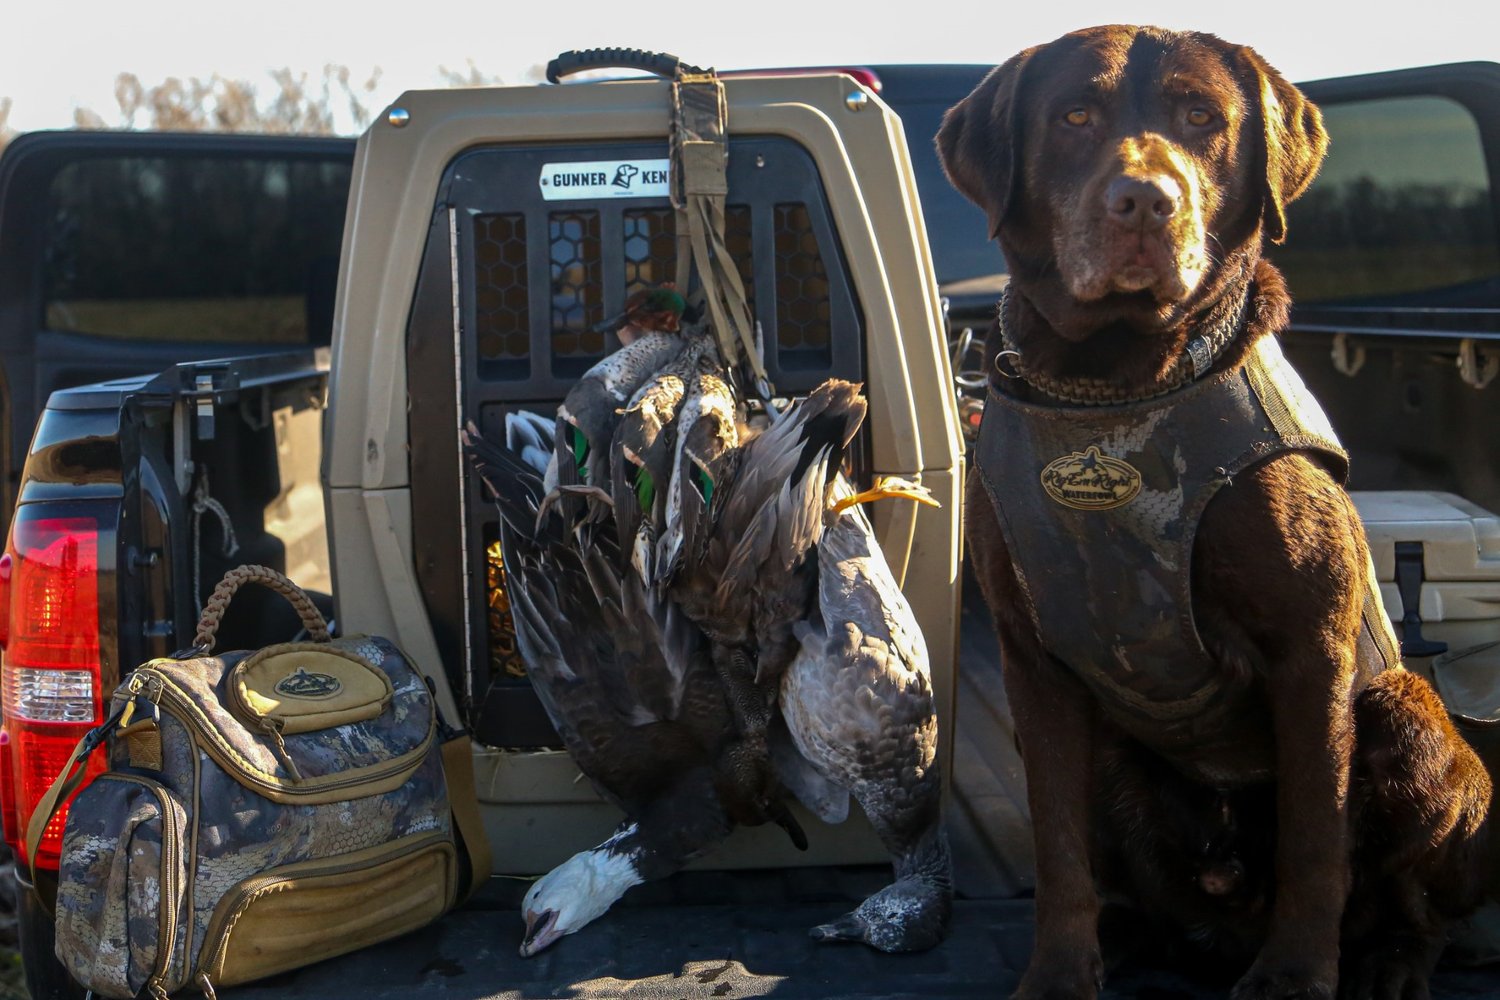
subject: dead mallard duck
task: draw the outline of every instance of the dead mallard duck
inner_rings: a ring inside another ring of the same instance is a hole
[[[639,568],[643,580],[650,581],[650,569],[655,543],[664,529],[678,429],[678,416],[704,353],[712,348],[711,338],[701,333],[689,336],[686,348],[674,359],[645,381],[622,410],[609,450],[610,484],[617,539]]]
[[[685,345],[682,337],[675,333],[655,330],[647,332],[591,367],[570,390],[558,410],[555,431],[555,485],[559,487],[582,486],[606,489],[609,483],[609,448],[623,408],[643,383],[682,352]],[[585,500],[565,495],[558,504],[566,524],[575,521],[586,501],[589,521],[600,521],[608,514],[608,505],[593,499]]]
[[[746,748],[737,734],[726,693],[704,653],[704,637],[676,609],[660,601],[635,573],[621,572],[612,530],[585,531],[553,517],[537,517],[543,498],[540,471],[522,464],[517,453],[486,440],[470,429],[466,448],[496,500],[503,521],[502,542],[516,636],[534,689],[573,758],[603,798],[619,807],[627,818],[606,841],[565,861],[531,886],[524,903],[527,928],[520,952],[531,956],[602,915],[630,886],[671,874],[725,837],[735,824],[781,823],[800,847],[806,843],[774,782],[767,782],[763,748]]]

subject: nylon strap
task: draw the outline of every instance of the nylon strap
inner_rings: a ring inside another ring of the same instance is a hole
[[[742,360],[750,366],[760,392],[769,397],[774,393],[758,348],[755,325],[742,279],[725,242],[727,181],[727,106],[723,86],[713,71],[694,73],[680,68],[672,86],[671,181],[672,204],[677,213],[677,288],[686,295],[691,264],[696,266],[721,356],[732,369]]]
[[[461,890],[455,905],[465,902],[488,880],[492,870],[491,848],[480,816],[473,770],[472,747],[469,737],[465,734],[448,740],[442,745],[442,757],[450,805],[456,825],[470,863],[470,878],[467,887]]]
[[[102,744],[102,740],[94,742],[96,730],[79,741],[58,776],[37,804],[28,823],[26,833],[26,865],[30,880],[48,913],[54,910],[56,886],[50,879],[44,883],[38,880],[35,859],[43,833],[63,803],[83,783],[86,773],[85,764],[92,751]]]

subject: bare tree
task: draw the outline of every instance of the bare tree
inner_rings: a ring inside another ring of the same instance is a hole
[[[316,79],[284,67],[270,74],[275,91],[263,102],[255,83],[213,75],[207,79],[170,77],[158,84],[147,86],[134,73],[124,72],[116,78],[115,97],[118,108],[118,127],[178,131],[225,131],[291,134],[333,134],[340,131],[361,131],[374,117],[369,103],[382,75],[378,69],[362,82],[355,79],[348,67],[328,63]],[[92,109],[81,108],[74,112],[75,125],[80,128],[108,128],[112,124]],[[340,109],[347,113],[347,125],[339,121]]]
[[[504,82],[499,76],[486,73],[478,68],[472,58],[466,60],[466,70],[454,70],[445,65],[439,65],[438,74],[447,86],[455,88],[498,86]]]
[[[504,85],[506,81],[501,76],[486,72],[477,67],[474,60],[466,58],[466,69],[456,70],[444,65],[439,66],[438,73],[444,84],[449,87],[459,88],[468,87],[487,87]],[[521,83],[540,83],[545,80],[545,64],[538,63],[532,65],[521,74]]]
[[[155,85],[146,85],[135,73],[123,72],[116,77],[114,95],[118,113],[108,117],[89,107],[74,110],[74,126],[81,129],[119,128],[182,131],[227,131],[317,135],[361,132],[380,108],[373,103],[383,73],[378,67],[366,78],[358,79],[346,65],[325,64],[320,74],[298,73],[286,67],[270,72],[272,88],[265,97],[254,82],[214,75],[206,79],[169,77]],[[495,86],[504,82],[501,77],[482,71],[471,58],[461,70],[439,67],[440,78],[449,87]],[[18,133],[7,124],[13,101],[0,96],[0,150]],[[540,82],[545,72],[540,63],[523,73],[524,82]]]

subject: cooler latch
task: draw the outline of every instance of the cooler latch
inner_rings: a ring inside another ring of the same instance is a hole
[[[1421,635],[1422,621],[1420,610],[1421,585],[1425,578],[1424,547],[1422,542],[1395,542],[1395,577],[1403,608],[1401,650],[1403,657],[1423,657],[1441,654],[1448,650],[1448,643],[1428,640]]]

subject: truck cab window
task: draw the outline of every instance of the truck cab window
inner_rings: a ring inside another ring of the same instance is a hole
[[[47,329],[133,339],[211,341],[297,345],[330,343],[333,300],[350,171],[348,161],[196,156],[96,157],[67,164],[54,178],[49,191],[50,233],[43,273],[44,324]]]
[[[1411,96],[1324,105],[1322,110],[1331,148],[1318,178],[1304,196],[1288,208],[1288,242],[1269,254],[1287,275],[1296,303],[1460,306],[1500,280],[1500,255],[1492,190],[1479,128],[1468,108],[1445,96]]]

